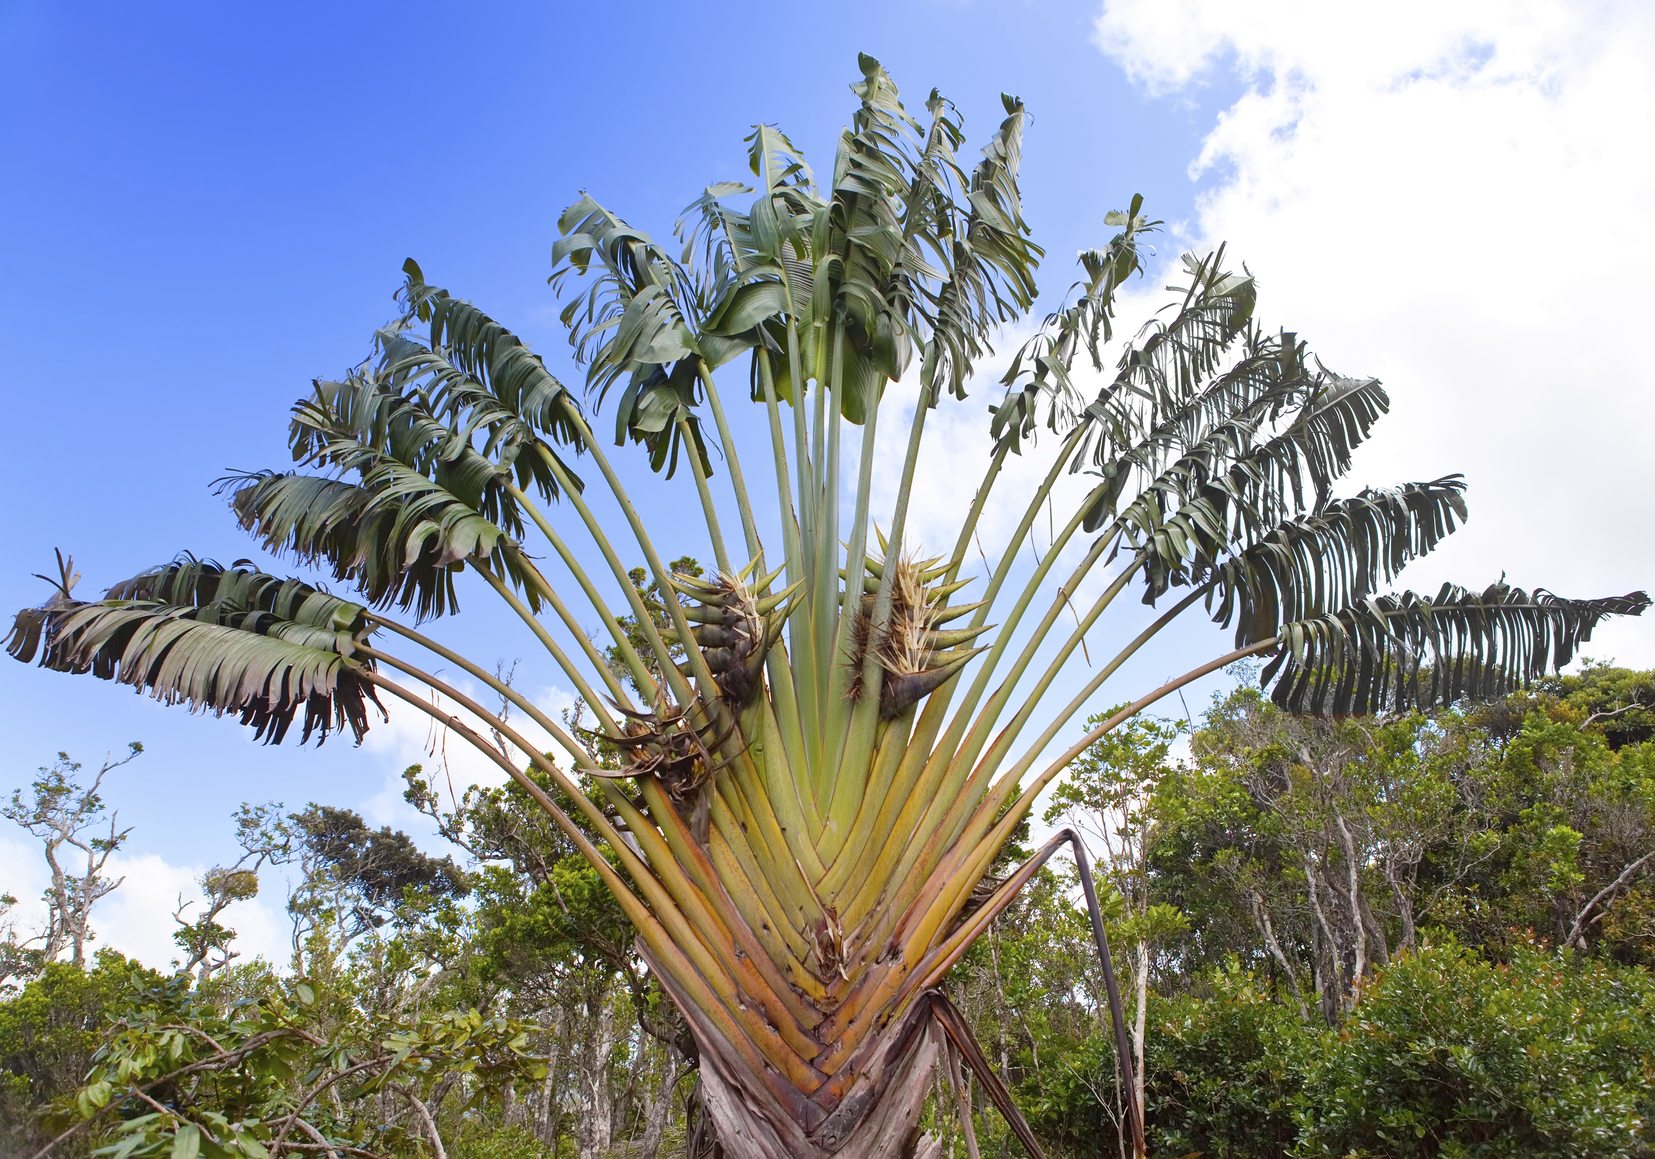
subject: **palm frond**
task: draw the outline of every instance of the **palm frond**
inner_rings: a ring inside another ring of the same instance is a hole
[[[1257,286],[1249,274],[1225,270],[1223,246],[1204,257],[1185,254],[1184,265],[1189,280],[1183,287],[1170,287],[1183,295],[1167,318],[1149,321],[1119,356],[1115,375],[1082,411],[1079,420],[1085,435],[1082,446],[1100,467],[1202,391],[1212,373],[1231,356],[1232,343],[1248,329],[1256,304]]]
[[[1537,589],[1532,594],[1501,581],[1478,593],[1447,584],[1432,598],[1409,592],[1368,597],[1337,612],[1289,623],[1280,630],[1281,649],[1260,674],[1277,704],[1289,710],[1330,713],[1369,713],[1451,703],[1464,698],[1492,700],[1568,664],[1599,622],[1611,615],[1639,615],[1650,606],[1649,597],[1641,591],[1603,599],[1571,600]]]
[[[373,607],[400,607],[422,620],[448,615],[458,609],[453,577],[468,561],[511,580],[534,610],[540,607],[538,574],[514,538],[435,482],[393,460],[383,459],[365,467],[359,482],[295,472],[247,472],[220,481],[241,526],[272,552],[288,554],[303,563],[325,565],[335,579],[350,583]]]
[[[511,581],[535,611],[541,606],[543,581],[519,545],[526,526],[509,463],[495,462],[472,444],[475,431],[457,430],[427,409],[427,397],[396,377],[403,358],[394,354],[390,373],[353,375],[342,382],[317,382],[314,394],[294,406],[290,441],[298,463],[327,472],[238,472],[220,480],[240,523],[270,551],[288,553],[306,563],[326,565],[337,580],[349,581],[375,606],[409,608],[422,620],[456,610],[453,573],[469,561]],[[460,415],[478,406],[454,400],[461,387],[451,380],[443,387],[449,412]],[[381,334],[385,350],[398,351],[395,337]],[[548,468],[542,458],[531,478]],[[446,360],[425,358],[429,367]]]
[[[265,743],[280,743],[303,710],[301,743],[348,727],[359,743],[368,728],[368,706],[380,707],[374,688],[363,676],[374,664],[352,654],[369,633],[365,607],[324,593],[301,581],[263,574],[244,562],[227,567],[186,554],[168,565],[148,570],[111,587],[102,601],[78,601],[61,589],[45,605],[19,613],[5,646],[16,659],[61,671],[86,674],[145,690],[166,704],[182,703],[215,715],[234,714]]]
[[[565,211],[559,220],[560,238],[553,248],[552,286],[560,288],[570,275],[591,276],[589,288],[570,299],[561,315],[579,359],[588,367],[588,389],[600,406],[616,383],[624,379],[628,385],[616,405],[616,443],[621,446],[629,436],[649,449],[651,468],[672,475],[686,442],[705,472],[712,470],[699,429],[698,320],[690,317],[697,290],[692,278],[654,241],[587,196]]]
[[[1154,232],[1161,223],[1142,217],[1142,195],[1134,195],[1128,210],[1108,213],[1106,223],[1122,227],[1104,249],[1085,252],[1080,257],[1083,277],[1069,289],[1075,299],[1046,317],[1039,332],[1018,349],[1001,381],[1006,388],[1002,401],[992,409],[991,435],[996,444],[1016,452],[1033,434],[1043,408],[1049,428],[1065,432],[1074,425],[1081,395],[1070,374],[1080,350],[1088,352],[1095,368],[1102,369],[1102,346],[1111,339],[1116,296],[1123,283],[1143,269],[1139,248],[1140,235]]]
[[[410,259],[404,266],[406,281],[398,296],[406,311],[400,326],[381,332],[378,374],[389,390],[400,395],[418,394],[433,415],[447,424],[457,441],[471,446],[499,465],[510,468],[525,489],[531,483],[548,500],[556,497],[559,485],[550,464],[555,463],[576,488],[582,481],[557,451],[562,448],[583,451],[587,429],[577,400],[518,336],[476,306],[424,281],[420,267]],[[423,340],[416,340],[413,323],[427,323]]]
[[[1170,588],[1203,579],[1225,553],[1240,550],[1285,520],[1326,506],[1330,485],[1349,470],[1351,455],[1389,404],[1377,381],[1340,380],[1327,384],[1275,436],[1247,447],[1246,423],[1240,429],[1241,438],[1226,428],[1158,476],[1113,522],[1121,532],[1121,550],[1143,562],[1146,581],[1145,602],[1152,603]]]
[[[1307,620],[1352,605],[1396,577],[1408,562],[1428,554],[1466,518],[1463,477],[1457,475],[1386,489],[1366,489],[1354,497],[1333,502],[1317,512],[1285,522],[1218,565],[1205,603],[1216,621],[1225,626],[1236,623],[1235,645],[1241,647],[1276,636],[1284,622]]]
[[[924,175],[923,165],[939,162],[934,152],[923,163],[917,156],[920,128],[903,106],[896,86],[877,60],[864,54],[858,60],[864,79],[852,86],[861,103],[849,127],[840,136],[829,204],[818,218],[810,249],[814,265],[811,322],[817,327],[829,327],[844,340],[838,404],[846,420],[860,424],[877,404],[880,381],[900,378],[913,350],[913,320],[902,307],[898,273],[908,261],[907,277],[919,275],[920,258],[908,245],[902,216],[905,194],[916,184],[936,180]],[[928,210],[914,206],[916,216]]]
[[[948,259],[949,275],[935,294],[925,359],[926,386],[943,381],[954,396],[964,398],[965,382],[986,350],[990,330],[995,324],[1012,320],[1031,305],[1035,294],[1034,272],[1044,251],[1029,240],[1017,178],[1026,113],[1020,100],[1004,95],[1005,118],[973,172],[968,187],[969,210],[961,234],[950,238],[953,250]]]

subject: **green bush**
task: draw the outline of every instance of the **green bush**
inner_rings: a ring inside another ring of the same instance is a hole
[[[1655,979],[1648,972],[1519,947],[1505,964],[1493,964],[1471,949],[1448,943],[1399,958],[1367,987],[1348,1022],[1308,1061],[1298,1111],[1300,1137],[1295,1156],[1629,1156],[1649,1153],[1655,1107]]]
[[[1522,945],[1502,964],[1450,941],[1398,957],[1365,985],[1356,1008],[1336,1030],[1302,1020],[1292,1003],[1236,964],[1216,972],[1204,994],[1150,1000],[1146,1065],[1147,1128],[1151,1155],[1230,1159],[1292,1155],[1296,1158],[1637,1156],[1655,1154],[1655,973]],[[1049,1052],[1037,1082],[1024,1083],[1018,1100],[1037,1132],[1060,1154],[1116,1154],[1112,1040],[1101,1031],[1073,1044],[1055,1064]]]
[[[1307,1043],[1319,1032],[1302,1024],[1295,1010],[1277,1000],[1262,983],[1236,965],[1215,974],[1209,996],[1150,997],[1146,1054],[1147,1131],[1150,1154],[1176,1156],[1197,1153],[1212,1158],[1283,1155],[1295,1140],[1294,1110]],[[1103,1026],[1096,1032],[1066,1047],[1059,1056],[1049,1048],[1039,1073],[1026,1079],[1017,1092],[1018,1104],[1035,1131],[1058,1155],[1117,1154],[1120,1147],[1113,1035]]]
[[[452,1159],[545,1159],[552,1154],[527,1127],[518,1124],[504,1125],[467,1121],[460,1129],[449,1148]]]
[[[1294,1110],[1305,1060],[1324,1030],[1306,1025],[1295,1011],[1248,972],[1233,964],[1215,974],[1210,997],[1182,996],[1151,1004],[1145,1059],[1147,1124],[1151,1154],[1180,1156],[1195,1153],[1214,1159],[1285,1154],[1295,1140]]]
[[[54,1134],[41,1121],[52,1103],[79,1088],[107,1031],[110,1019],[124,1008],[138,982],[153,982],[157,975],[111,950],[103,949],[90,969],[63,962],[49,963],[16,994],[0,1002],[0,1155],[30,1155]],[[85,1152],[85,1145],[78,1141],[53,1153],[67,1157]]]

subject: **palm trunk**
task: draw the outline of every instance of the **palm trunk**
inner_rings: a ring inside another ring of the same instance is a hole
[[[878,1061],[857,1076],[842,1101],[812,1130],[806,1130],[787,1109],[735,1077],[741,1068],[701,1043],[701,1078],[704,1102],[721,1145],[729,1159],[826,1159],[831,1156],[859,1159],[936,1159],[941,1153],[939,1141],[920,1131],[920,1118],[940,1057],[940,1042],[930,1022],[900,1021],[882,1034]]]
[[[928,1002],[920,1000],[873,1034],[840,1066],[835,1080],[815,1091],[799,1090],[785,1102],[712,1027],[698,1016],[667,975],[655,968],[646,949],[643,955],[670,998],[686,1015],[698,1049],[701,1100],[725,1159],[927,1159],[941,1155],[939,1141],[920,1132],[920,1118],[942,1055],[942,1039]]]

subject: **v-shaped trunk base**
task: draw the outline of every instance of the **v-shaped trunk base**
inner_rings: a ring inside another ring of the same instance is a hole
[[[810,1133],[764,1092],[754,1092],[739,1085],[726,1061],[703,1049],[700,1062],[702,1096],[727,1159],[899,1159],[936,1159],[941,1153],[939,1140],[921,1133],[919,1121],[942,1048],[941,1038],[929,1018],[920,1026],[906,1029],[894,1024],[887,1033],[890,1041],[879,1063],[859,1078],[839,1106]]]

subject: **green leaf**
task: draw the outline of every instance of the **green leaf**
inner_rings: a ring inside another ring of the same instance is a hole
[[[367,729],[368,706],[380,707],[375,691],[363,675],[374,667],[352,656],[357,641],[368,634],[361,626],[365,609],[321,592],[304,582],[270,576],[242,563],[229,568],[184,553],[172,564],[148,571],[111,588],[103,602],[79,602],[62,590],[43,606],[19,613],[5,645],[15,658],[65,672],[85,673],[148,691],[164,703],[184,703],[215,715],[234,713],[266,743],[280,743],[302,708],[304,719],[301,742],[347,726],[359,741]]]
[[[1283,626],[1280,649],[1261,674],[1261,683],[1275,682],[1271,693],[1277,704],[1294,711],[1364,713],[1450,703],[1463,698],[1490,700],[1569,663],[1600,621],[1610,615],[1639,615],[1649,607],[1649,597],[1641,591],[1597,600],[1569,600],[1538,589],[1533,594],[1500,582],[1478,593],[1447,584],[1430,599],[1412,592],[1367,597],[1339,611]]]
[[[201,1150],[201,1136],[199,1128],[193,1122],[180,1126],[175,1135],[171,1153],[171,1159],[196,1159]]]

